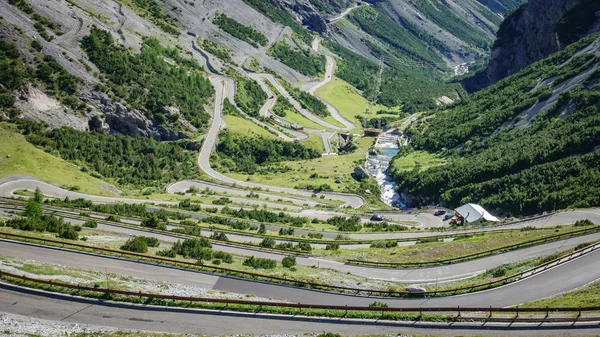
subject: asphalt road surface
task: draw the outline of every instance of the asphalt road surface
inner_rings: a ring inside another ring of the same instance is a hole
[[[255,313],[236,313],[224,311],[189,310],[177,308],[162,308],[149,306],[121,304],[108,301],[98,301],[44,293],[36,291],[23,292],[15,291],[13,287],[0,284],[0,311],[57,321],[97,325],[127,329],[208,335],[258,334],[301,335],[308,333],[318,334],[324,331],[339,333],[343,335],[386,334],[390,335],[415,334],[423,334],[441,336],[487,336],[589,336],[598,334],[597,326],[577,330],[557,327],[551,324],[512,325],[508,329],[506,324],[474,323],[457,324],[418,322],[391,322],[375,320],[356,321],[336,318],[332,319],[308,318],[300,316],[288,317]]]
[[[41,263],[54,263],[76,268],[88,269],[102,272],[107,268],[112,273],[155,280],[210,288],[244,294],[250,293],[263,297],[302,303],[341,305],[367,305],[373,302],[374,298],[330,293],[242,279],[184,270],[143,262],[139,262],[81,252],[41,246],[4,240],[0,240],[0,253],[3,255],[35,260]],[[489,306],[500,307],[510,306],[550,296],[582,286],[600,278],[600,250],[598,250],[529,278],[501,287],[481,292],[449,297],[404,299],[379,299],[391,306],[402,307],[450,307],[459,305],[463,307],[485,307]]]
[[[493,335],[565,335],[589,335],[598,332],[590,329],[570,330],[539,329],[529,330],[514,326],[510,329],[488,330],[494,325],[477,323],[473,324],[444,324],[426,323],[422,326],[410,323],[393,323],[370,321],[359,325],[349,320],[266,316],[259,314],[247,314],[146,307],[93,301],[54,295],[43,295],[35,291],[15,291],[3,285],[0,289],[0,306],[2,311],[45,319],[109,326],[120,328],[175,332],[218,334],[248,333],[253,334],[278,333],[298,333],[332,331],[343,334],[374,333],[424,333],[438,335],[461,335],[482,334],[481,329]],[[225,277],[220,277],[159,266],[79,253],[58,254],[56,263],[67,261],[80,264],[84,268],[102,271],[107,267],[111,273],[122,271],[129,275],[205,287],[242,293],[252,293],[258,296],[289,300],[293,302],[350,305],[368,305],[374,298],[350,296],[254,282]],[[563,292],[589,283],[600,278],[600,253],[595,252],[527,279],[502,287],[477,293],[443,298],[417,299],[377,299],[392,306],[411,307],[454,307],[459,305],[463,307],[509,306]],[[41,248],[44,256],[50,256],[49,251],[58,249]]]

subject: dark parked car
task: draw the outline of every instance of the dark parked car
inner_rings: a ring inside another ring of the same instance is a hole
[[[438,210],[433,214],[436,216],[438,216],[446,214],[446,211],[444,210]]]
[[[450,219],[454,217],[454,214],[452,213],[448,213],[444,216],[444,220],[446,220]]]
[[[383,221],[383,216],[379,214],[373,214],[370,219],[372,221]]]

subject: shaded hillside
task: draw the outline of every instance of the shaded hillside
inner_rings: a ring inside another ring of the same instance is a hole
[[[464,87],[469,91],[474,91],[494,83],[507,76],[515,73],[532,63],[542,59],[584,36],[600,30],[600,2],[593,0],[530,0],[527,4],[515,11],[503,22],[497,34],[497,39],[491,52],[491,58],[487,68],[475,76],[464,81]]]

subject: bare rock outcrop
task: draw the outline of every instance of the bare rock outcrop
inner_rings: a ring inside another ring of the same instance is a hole
[[[328,34],[328,28],[326,20],[326,16],[330,14],[336,14],[346,8],[351,6],[351,2],[348,0],[323,0],[319,2],[322,8],[318,8],[309,0],[280,0],[280,2],[292,12],[298,21],[299,21],[309,29],[324,34]]]
[[[187,137],[184,133],[157,125],[155,120],[147,116],[143,111],[135,109],[129,109],[121,103],[115,101],[104,93],[93,91],[86,91],[81,94],[80,98],[85,102],[97,108],[104,117],[104,120],[97,116],[90,118],[87,122],[89,130],[102,130],[114,133],[118,133],[134,137],[150,137],[161,141],[182,139]]]
[[[531,0],[526,4],[518,9],[503,22],[497,34],[497,39],[492,50],[489,65],[484,71],[464,81],[463,86],[469,91],[475,91],[492,84],[507,76],[514,74],[525,67],[554,53],[582,37],[600,30],[600,7],[597,0]]]
[[[77,130],[87,130],[87,123],[88,117],[81,113],[70,111],[70,109],[64,106],[56,99],[48,95],[41,90],[28,83],[19,91],[15,106],[21,113],[20,117],[46,123],[53,128],[66,127],[70,127]]]

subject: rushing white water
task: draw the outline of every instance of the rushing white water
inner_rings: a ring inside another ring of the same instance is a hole
[[[399,151],[398,142],[398,136],[392,136],[386,135],[386,140],[377,142],[376,148],[380,150],[380,154],[374,155],[370,155],[367,161],[367,167],[369,171],[376,179],[380,187],[381,195],[381,199],[388,205],[397,208],[405,207],[405,205],[401,199],[400,195],[396,192],[396,183],[385,173],[390,164],[392,157]]]

